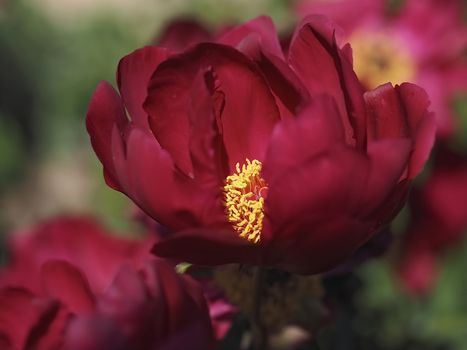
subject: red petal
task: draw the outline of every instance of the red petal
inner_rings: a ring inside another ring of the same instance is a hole
[[[104,167],[107,183],[116,190],[121,190],[119,185],[118,178],[113,162],[113,156],[111,147],[112,133],[113,129],[123,130],[125,126],[128,122],[122,102],[115,90],[107,82],[103,81],[98,86],[92,97],[89,107],[86,119],[86,125],[91,141],[93,148]]]
[[[154,40],[156,44],[170,49],[177,52],[180,52],[185,50],[191,46],[201,42],[213,41],[213,36],[207,28],[206,28],[200,23],[191,19],[179,19],[169,23],[169,24],[163,31],[158,40]]]
[[[436,125],[434,115],[427,110],[430,104],[428,96],[423,89],[413,84],[408,83],[404,83],[400,86],[396,86],[399,96],[408,120],[408,124],[413,133],[414,141],[414,150],[411,159],[408,176],[409,179],[413,178],[422,171],[424,165],[428,158],[435,139]]]
[[[368,117],[368,136],[370,140],[375,140],[387,138],[402,138],[406,137],[411,138],[414,142],[414,150],[408,168],[408,179],[415,177],[421,170],[428,156],[434,141],[435,131],[435,124],[433,116],[427,110],[429,103],[426,93],[420,88],[412,84],[404,83],[399,87],[393,88],[390,84],[386,84],[379,87],[372,91],[365,93],[365,100],[367,105]]]
[[[92,314],[94,315],[89,315],[72,318],[67,327],[64,344],[62,348],[64,350],[96,350],[109,349],[122,350],[129,349],[128,339],[125,336],[113,321],[100,315]]]
[[[224,44],[236,47],[241,50],[241,42],[248,37],[255,36],[261,47],[264,52],[271,54],[279,58],[283,59],[283,55],[276,29],[272,20],[266,16],[260,16],[233,28],[218,39],[218,42]]]
[[[286,169],[300,163],[306,159],[318,154],[337,143],[344,143],[344,133],[336,105],[333,99],[328,96],[316,96],[312,103],[304,110],[300,114],[297,119],[287,120],[277,125],[271,138],[266,158],[263,167],[262,174],[266,181],[271,185],[275,180],[276,175],[281,174],[281,169]]]
[[[246,158],[263,159],[268,138],[279,116],[276,104],[267,84],[255,65],[239,52],[229,47],[215,44],[200,44],[192,50],[184,54],[168,60],[160,66],[150,83],[149,94],[144,107],[150,116],[150,124],[153,131],[161,145],[165,149],[173,156],[177,165],[188,175],[191,171],[188,149],[188,137],[189,133],[187,107],[190,102],[190,87],[199,72],[212,70],[216,76],[218,84],[217,91],[225,96],[224,103],[221,109],[219,118],[220,128],[229,159],[229,164],[233,169],[237,162],[244,163]]]
[[[160,147],[150,133],[136,128],[130,130],[127,143],[127,159],[123,159],[116,170],[127,171],[126,183],[124,185],[125,192],[142,208],[148,212],[155,219],[169,226],[166,217],[173,217],[174,208],[180,195],[178,190],[174,185],[174,177],[173,164],[169,154]]]
[[[276,264],[295,271],[310,273],[322,272],[333,267],[347,258],[372,235],[372,223],[364,221],[358,216],[359,202],[364,193],[369,170],[369,165],[365,156],[343,146],[336,146],[286,169],[281,169],[282,175],[278,180],[270,184],[267,203],[267,214],[270,219],[273,230],[273,240],[269,249],[269,258]]]
[[[212,266],[231,263],[259,263],[261,259],[260,253],[261,249],[261,244],[254,244],[249,242],[245,239],[241,238],[233,231],[221,230],[194,229],[179,232],[159,242],[154,246],[153,251],[157,256],[175,258],[184,261],[200,265],[208,265]]]
[[[376,217],[375,210],[383,210],[388,196],[392,195],[406,166],[411,149],[410,139],[388,140],[384,142],[370,144],[368,156],[346,146],[337,108],[330,97],[322,96],[315,99],[308,108],[303,111],[295,121],[282,122],[276,129],[273,135],[262,174],[270,186],[266,203],[266,212],[273,230],[271,245],[268,249],[268,262],[300,272],[319,272],[341,262],[349,256],[370,237],[381,222],[381,215]]]
[[[59,300],[69,308],[73,313],[83,313],[91,311],[94,307],[94,298],[89,286],[87,279],[83,275],[77,268],[65,261],[51,260],[42,265],[42,272],[41,270],[43,289],[46,294]]]
[[[121,59],[118,66],[117,80],[122,99],[130,117],[138,127],[148,128],[147,115],[143,108],[143,104],[147,96],[147,86],[152,75],[160,63],[167,59],[169,55],[169,51],[164,48],[152,46],[148,46],[137,50]]]
[[[39,299],[25,289],[7,288],[0,289],[0,337],[14,349],[20,349],[31,348],[38,335],[37,332],[44,327],[46,329],[55,316],[58,310],[58,304],[48,299]]]
[[[336,42],[336,26],[324,17],[318,16],[309,16],[298,26],[291,43],[289,51],[289,63],[306,86],[311,96],[318,94],[327,94],[333,97],[336,101],[346,134],[347,144],[355,144],[359,147],[363,147],[366,141],[365,118],[365,113],[362,95],[363,91],[350,63],[344,56],[347,50],[343,54]]]
[[[241,51],[252,59],[258,65],[265,77],[275,97],[282,119],[296,115],[300,108],[308,102],[310,97],[306,88],[290,67],[285,63],[281,56],[279,57],[269,52],[266,48],[262,46],[261,39],[258,35],[250,35],[245,38],[238,47]]]
[[[364,202],[359,205],[362,209],[361,214],[368,213],[368,218],[378,215],[373,211],[376,209],[384,210],[384,206],[393,204],[388,198],[392,195],[408,163],[412,148],[412,142],[408,139],[390,139],[373,142],[368,145],[368,155],[370,159],[370,169],[365,196]],[[389,215],[394,213],[392,209],[388,209]],[[388,218],[380,219],[386,221]]]

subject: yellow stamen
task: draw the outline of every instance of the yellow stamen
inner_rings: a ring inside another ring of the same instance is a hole
[[[405,46],[398,42],[388,33],[381,32],[377,33],[369,33],[357,32],[349,40],[353,50],[353,56],[354,69],[359,79],[365,84],[367,88],[372,89],[384,83],[389,82],[396,84],[408,81],[412,81],[416,73],[416,66],[411,54]]]
[[[263,226],[265,196],[267,192],[267,185],[264,179],[261,178],[261,171],[262,165],[260,161],[246,159],[246,163],[241,166],[238,162],[236,165],[236,172],[226,178],[224,189],[226,213],[228,220],[240,237],[245,238],[254,243],[258,243],[261,237],[261,233]]]

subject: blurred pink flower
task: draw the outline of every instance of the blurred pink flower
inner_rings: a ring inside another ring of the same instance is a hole
[[[410,80],[427,90],[437,119],[439,137],[449,137],[458,126],[450,106],[453,98],[457,93],[467,93],[467,26],[463,20],[465,9],[462,0],[406,0],[399,9],[392,12],[388,10],[386,0],[311,0],[299,2],[297,10],[302,17],[313,12],[329,16],[342,26],[353,49],[355,70],[360,79],[366,84],[367,88],[373,88],[385,82],[399,83]]]

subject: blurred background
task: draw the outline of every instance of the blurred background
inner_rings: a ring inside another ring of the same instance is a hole
[[[264,14],[272,17],[278,29],[286,39],[300,15],[302,2],[282,0],[172,0],[0,0],[0,229],[2,240],[11,231],[34,223],[43,218],[62,213],[92,213],[120,231],[131,229],[129,202],[126,197],[108,188],[104,183],[100,166],[90,146],[84,122],[89,100],[98,82],[106,79],[114,85],[116,65],[121,57],[137,48],[152,42],[173,18],[188,18],[199,21],[211,31]],[[320,340],[324,344],[330,344],[337,333],[339,340],[333,342],[332,349],[467,349],[467,242],[463,235],[437,258],[438,276],[433,288],[422,295],[409,293],[397,283],[392,265],[400,234],[406,231],[409,212],[406,208],[393,224],[396,243],[383,257],[362,265],[351,274],[339,277],[339,288],[333,290],[332,280],[327,287],[338,295],[343,304],[337,322],[323,331]],[[456,119],[455,134],[449,141],[449,146],[454,152],[464,155],[467,142],[467,108],[466,89],[454,92],[449,109]],[[402,0],[385,3],[386,10],[392,12],[404,5]],[[464,2],[462,18],[465,27],[467,22]],[[467,81],[467,75],[456,77]]]

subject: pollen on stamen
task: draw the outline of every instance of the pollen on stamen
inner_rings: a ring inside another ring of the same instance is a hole
[[[263,225],[265,196],[267,193],[267,185],[265,181],[261,176],[261,171],[262,165],[260,161],[246,159],[246,163],[242,165],[236,163],[236,173],[229,175],[226,179],[224,187],[226,214],[229,222],[240,237],[244,238],[254,243],[260,242]]]

